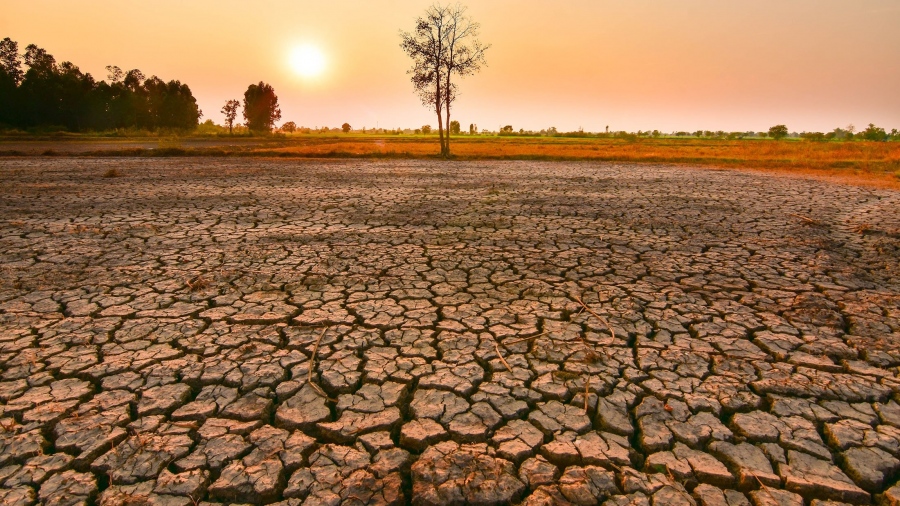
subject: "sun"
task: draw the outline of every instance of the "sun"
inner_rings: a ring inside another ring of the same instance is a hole
[[[290,55],[290,64],[293,70],[302,77],[315,77],[321,75],[325,68],[326,63],[324,55],[317,47],[310,45],[305,45],[294,48]]]

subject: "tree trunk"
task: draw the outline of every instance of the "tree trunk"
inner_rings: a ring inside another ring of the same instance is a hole
[[[445,144],[444,137],[444,127],[443,118],[441,118],[441,109],[439,108],[437,109],[438,117],[438,136],[441,140],[441,156],[444,156],[444,152],[447,148]]]
[[[448,70],[446,77],[445,91],[446,97],[445,103],[446,113],[446,120],[445,124],[447,129],[447,136],[446,143],[442,151],[442,155],[445,159],[450,157],[450,117],[451,113],[450,109],[451,97],[451,85],[450,80],[451,74]]]
[[[441,155],[445,158],[450,158],[450,137],[451,133],[450,124],[450,108],[449,104],[445,104],[446,111],[445,112],[446,117],[445,122],[447,130],[446,142],[445,143],[444,150]]]
[[[442,123],[442,108],[443,100],[441,92],[440,72],[436,72],[436,86],[435,101],[436,113],[438,121],[438,127],[440,143],[440,155],[443,157],[446,149],[445,145],[444,131]]]

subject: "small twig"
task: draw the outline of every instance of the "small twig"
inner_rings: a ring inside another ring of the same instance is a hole
[[[855,226],[851,229],[854,232],[860,234],[864,234],[870,230],[871,230],[871,225],[866,223],[862,223]]]
[[[621,473],[625,473],[624,472],[623,468],[617,465],[612,462],[606,462],[606,465],[610,465],[609,466],[614,468],[617,472]]]
[[[315,343],[308,371],[308,382],[322,397],[331,400],[327,394],[314,380],[313,378],[318,350],[321,342],[329,327],[325,327]]]
[[[748,471],[757,481],[760,485],[761,487],[769,496],[771,498],[777,503],[778,502],[772,493],[768,486],[766,486],[754,472],[748,470]]]
[[[576,296],[577,300],[586,311],[598,319],[604,324],[606,325],[610,332],[613,339],[617,338],[616,337],[613,329],[609,322],[604,318],[593,311],[585,304],[580,296]]]
[[[504,341],[502,344],[506,346],[517,344],[528,341],[536,339],[546,335],[550,332],[545,332],[534,336],[519,339],[507,342]]]
[[[793,213],[788,213],[788,215],[799,219],[809,224],[817,224],[819,223],[815,220],[811,218],[801,215]]]
[[[500,352],[498,343],[495,340],[494,344],[495,350],[497,354],[499,359],[510,373],[512,370],[510,366],[506,360],[504,358]]]
[[[584,380],[585,384],[584,399],[584,407],[585,415],[587,415],[589,411],[589,394],[590,380],[590,376],[586,374]]]

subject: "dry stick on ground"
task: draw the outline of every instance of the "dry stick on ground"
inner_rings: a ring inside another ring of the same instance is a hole
[[[585,374],[584,383],[585,381],[584,402],[584,407],[585,415],[587,415],[589,411],[589,396],[590,378],[589,374]]]
[[[333,401],[321,387],[314,381],[313,376],[318,350],[321,342],[329,327],[325,327],[315,343],[312,355],[310,360],[308,372],[308,382],[322,397]]]
[[[608,329],[611,334],[612,339],[615,340],[615,333],[609,322],[604,318],[589,308],[584,302],[581,295],[577,295],[576,298],[579,303],[582,307],[584,311],[586,311],[602,322]],[[585,379],[584,406],[585,415],[589,412],[589,390],[590,384],[589,379],[589,375],[586,375]],[[581,340],[587,350],[585,358],[587,360],[592,356],[596,356],[594,349],[588,347],[586,340]]]
[[[819,222],[818,221],[808,217],[801,215],[793,213],[788,213],[788,215],[799,219],[803,221],[808,224],[819,224]]]
[[[495,350],[497,354],[499,359],[503,364],[506,367],[507,371],[512,372],[512,370],[509,364],[508,363],[501,354],[500,352],[498,343],[495,340],[494,344]]]
[[[575,297],[582,307],[589,313],[598,319],[604,324],[606,325],[610,332],[613,339],[616,337],[613,329],[607,320],[590,309],[583,301],[581,295]]]
[[[549,332],[546,332],[533,336],[519,339],[507,342],[505,341],[502,343],[505,347],[511,345],[517,344],[523,342],[530,341],[549,334]]]
[[[581,296],[574,296],[585,310],[606,325],[610,332],[613,339],[615,339],[615,332],[607,320],[590,309],[583,301]],[[584,398],[584,411],[587,416],[589,410],[590,379],[589,374],[585,373],[584,380],[585,387]],[[545,332],[540,334],[507,342],[503,342],[504,347],[536,339],[549,334],[549,332]],[[593,356],[597,356],[596,351],[588,345],[587,341],[582,338],[581,343],[586,348],[585,359],[585,363]],[[507,362],[500,353],[498,344],[495,340],[494,347],[500,360],[511,373],[511,368]],[[554,338],[550,337],[551,341]]]
[[[756,474],[751,471],[749,471],[750,473],[756,480],[760,485],[761,487],[767,494],[775,503],[778,503],[778,501],[774,496],[768,486],[765,485]]]

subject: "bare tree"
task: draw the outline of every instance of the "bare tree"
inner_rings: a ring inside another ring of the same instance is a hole
[[[223,107],[221,111],[225,116],[225,122],[229,129],[229,135],[233,134],[233,125],[237,115],[237,110],[241,103],[237,100],[232,99],[227,101]]]
[[[491,46],[482,44],[477,38],[480,25],[466,15],[466,8],[458,3],[448,9],[449,22],[447,28],[446,56],[443,60],[444,76],[446,83],[444,88],[445,116],[448,133],[445,146],[446,150],[444,156],[450,156],[449,140],[451,125],[450,115],[452,102],[456,99],[456,88],[451,83],[451,78],[454,74],[463,77],[471,75],[479,71],[482,65],[486,65],[485,52]]]
[[[482,44],[477,39],[479,25],[466,15],[466,8],[459,4],[445,6],[434,4],[426,10],[425,15],[416,20],[416,29],[412,32],[401,32],[401,47],[413,61],[413,66],[408,72],[411,76],[411,80],[424,105],[433,107],[438,119],[438,129],[442,156],[450,157],[449,136],[451,106],[457,95],[457,86],[451,81],[454,75],[462,77],[474,74],[485,64],[484,52],[490,47]]]
[[[428,107],[433,107],[438,119],[438,123],[441,153],[445,153],[445,147],[442,123],[442,112],[441,87],[443,83],[442,74],[443,68],[441,62],[444,51],[445,33],[444,20],[446,16],[446,8],[435,5],[428,8],[424,17],[417,18],[415,31],[411,32],[401,32],[401,47],[413,61],[413,67],[408,71],[415,89],[424,105]]]

